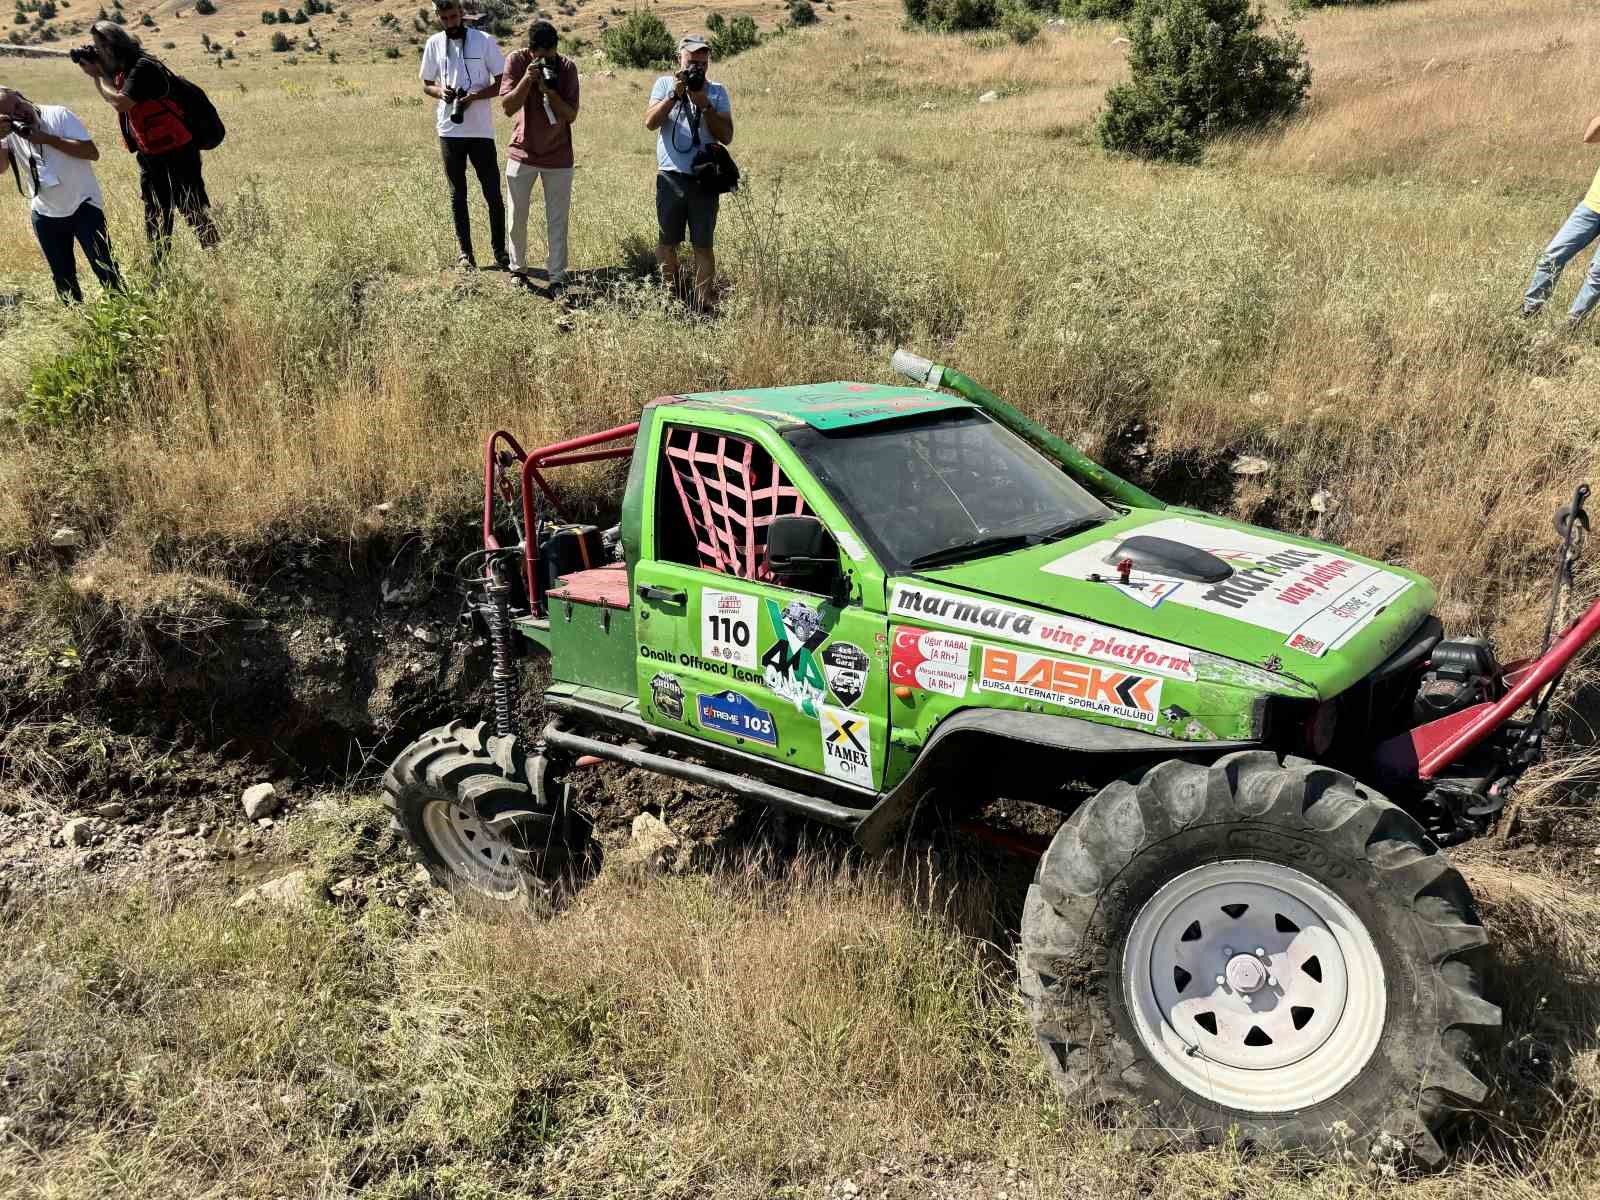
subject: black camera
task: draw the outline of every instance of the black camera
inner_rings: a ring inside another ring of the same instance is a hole
[[[698,63],[693,63],[678,73],[678,79],[684,83],[687,91],[694,94],[704,89],[706,82],[706,74],[705,65]]]
[[[88,63],[95,63],[99,61],[97,52],[93,44],[76,47],[68,51],[68,57],[75,64],[82,65]]]
[[[467,92],[463,89],[453,89],[449,112],[449,120],[455,124],[463,123],[467,105]]]

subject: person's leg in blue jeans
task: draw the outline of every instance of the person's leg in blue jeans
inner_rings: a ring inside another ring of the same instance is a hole
[[[106,220],[100,207],[86,200],[71,219],[74,224],[74,234],[91,268],[103,287],[108,290],[121,290],[122,281],[113,257]]]
[[[64,303],[82,303],[82,296],[77,277],[74,244],[75,217],[57,218],[46,217],[34,212],[31,217],[35,234],[52,275],[56,292]]]
[[[1565,265],[1600,234],[1600,214],[1580,202],[1538,259],[1532,281],[1525,295],[1522,311],[1524,316],[1531,316],[1540,311],[1550,296]]]

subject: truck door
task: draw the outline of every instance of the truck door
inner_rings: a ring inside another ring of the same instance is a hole
[[[862,547],[842,517],[782,441],[765,425],[727,430],[667,422],[659,424],[635,584],[639,616],[638,676],[640,711],[650,724],[775,760],[853,787],[874,791],[883,779],[888,693],[886,616],[864,607],[858,587],[843,601],[775,577],[766,558],[766,532],[775,516],[810,515],[820,519],[839,544]],[[841,554],[842,570],[856,566],[852,554]]]

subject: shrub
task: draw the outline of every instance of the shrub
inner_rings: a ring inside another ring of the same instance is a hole
[[[1058,12],[1061,16],[1068,19],[1123,19],[1131,13],[1134,7],[1134,0],[1059,0]]]
[[[270,49],[274,52],[286,52],[293,46],[293,39],[281,31],[277,31],[272,36],[270,43]]]
[[[57,9],[53,0],[43,0],[36,10],[38,17],[42,20],[48,21],[54,19],[57,15]]]
[[[788,16],[791,24],[798,27],[807,26],[816,23],[818,19],[815,9],[810,0],[790,0],[788,7]]]
[[[730,23],[719,13],[712,13],[707,18],[708,38],[713,57],[719,62],[759,45],[760,35],[754,20],[746,15],[735,16]]]
[[[392,60],[400,58],[400,52],[398,48],[392,46],[385,49],[385,57]]]
[[[1001,27],[1014,43],[1021,45],[1027,44],[1036,38],[1042,29],[1042,21],[1036,12],[1027,5],[1013,1],[1001,12]]]
[[[201,15],[211,15],[216,13],[217,9],[213,0],[196,0],[194,7],[194,11]]]
[[[309,18],[304,9],[297,9],[292,18],[294,24],[304,24],[308,22]]]
[[[277,22],[281,24],[286,24],[291,23],[292,18],[286,8],[280,7],[277,11]]]
[[[992,28],[998,20],[1000,12],[998,0],[902,0],[910,23],[943,32],[967,31]]]
[[[1303,42],[1290,30],[1279,27],[1270,35],[1261,31],[1266,17],[1247,0],[1138,0],[1128,28],[1131,80],[1111,87],[1097,124],[1102,145],[1143,157],[1193,161],[1200,157],[1206,140],[1231,129],[1254,125],[1293,112],[1302,102],[1311,82]]]
[[[261,14],[261,20],[263,24],[270,25],[276,23],[276,15],[270,10],[263,10]]]
[[[33,367],[23,399],[16,408],[17,420],[24,426],[64,429],[81,428],[122,413],[132,397],[140,374],[160,342],[160,322],[148,299],[135,292],[109,292],[80,310],[70,349]]]
[[[671,65],[676,43],[660,16],[645,10],[636,10],[601,35],[601,43],[609,58],[623,66],[642,68]]]

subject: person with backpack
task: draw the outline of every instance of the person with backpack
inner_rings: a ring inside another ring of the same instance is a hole
[[[215,109],[201,88],[177,75],[161,61],[145,53],[139,39],[114,22],[102,19],[91,26],[92,46],[73,52],[73,60],[93,79],[102,99],[117,111],[125,147],[137,157],[148,235],[157,262],[169,247],[176,208],[194,229],[201,246],[214,248],[220,236],[211,213],[202,170],[201,152],[220,144],[224,130]]]
[[[50,270],[57,293],[65,303],[82,303],[83,297],[77,274],[75,243],[81,247],[90,267],[105,289],[119,289],[122,283],[113,258],[101,190],[92,164],[99,159],[99,149],[77,115],[64,106],[33,103],[16,90],[0,87],[0,175],[10,169],[20,193],[30,200],[32,227]]]

